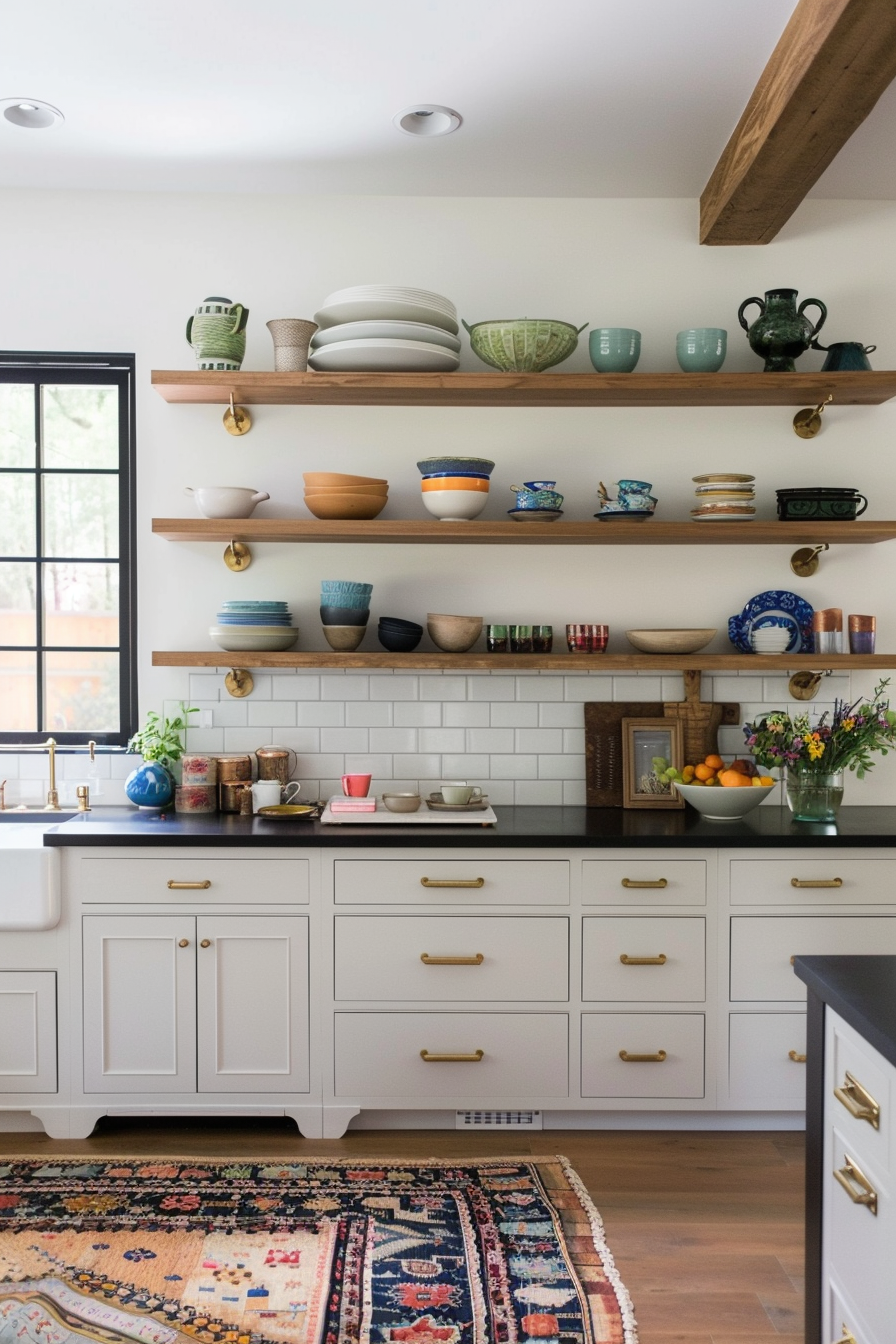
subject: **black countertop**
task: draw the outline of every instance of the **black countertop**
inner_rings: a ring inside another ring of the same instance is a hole
[[[843,807],[837,825],[794,822],[786,807],[761,806],[741,821],[708,822],[690,808],[679,811],[496,806],[497,826],[467,825],[379,825],[349,824],[321,826],[318,822],[275,821],[224,814],[205,816],[135,811],[123,808],[98,808],[84,816],[78,815],[43,836],[48,846],[115,846],[322,847],[370,847],[387,849],[452,848],[586,848],[691,849],[713,847],[778,849],[806,845],[816,849],[896,846],[896,807]]]
[[[797,956],[794,961],[794,972],[821,1001],[838,1014],[892,1064],[896,1067],[896,955],[845,956]]]

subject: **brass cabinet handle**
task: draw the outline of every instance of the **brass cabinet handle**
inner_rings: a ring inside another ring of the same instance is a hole
[[[807,1063],[807,1055],[799,1053],[795,1050],[790,1050],[788,1053],[788,1057],[791,1061],[802,1064]]]
[[[624,1049],[619,1051],[619,1058],[624,1062],[635,1062],[639,1063],[654,1062],[664,1062],[668,1056],[666,1050],[661,1050],[654,1054],[630,1054]]]
[[[668,881],[665,877],[654,880],[633,880],[626,877],[621,878],[621,886],[626,889],[665,889],[668,885]]]
[[[426,888],[467,888],[478,889],[484,887],[485,879],[481,877],[470,879],[448,879],[444,880],[432,879],[424,876],[420,880],[421,885]]]
[[[472,1053],[430,1053],[425,1049],[421,1049],[420,1056],[425,1062],[441,1063],[456,1062],[480,1062],[484,1056],[484,1050],[478,1049]]]
[[[201,940],[200,945],[201,948],[207,948],[211,946],[211,940],[206,938]]]
[[[833,1173],[838,1182],[846,1192],[853,1203],[863,1205],[868,1208],[873,1215],[877,1215],[878,1194],[868,1179],[848,1154],[844,1154],[844,1166]]]
[[[880,1129],[880,1106],[867,1090],[847,1071],[843,1085],[834,1089],[834,1095],[854,1118],[867,1121],[875,1129]]]
[[[423,964],[429,965],[477,966],[482,964],[484,960],[484,954],[478,953],[471,956],[432,956],[425,952],[420,955],[420,959]]]
[[[180,939],[178,945],[181,948],[185,948],[189,946],[189,939]]]
[[[666,954],[660,954],[654,957],[630,957],[628,954],[622,953],[619,959],[622,964],[630,966],[641,965],[665,965],[667,961]]]
[[[843,879],[839,877],[829,879],[807,880],[802,880],[795,878],[791,878],[791,886],[795,888],[840,889],[843,885]]]
[[[190,882],[181,882],[173,880],[168,880],[167,884],[168,890],[206,890],[210,888],[212,884],[210,880]]]
[[[858,1344],[855,1338],[844,1322],[841,1327],[843,1333],[840,1339],[834,1342],[834,1344]]]

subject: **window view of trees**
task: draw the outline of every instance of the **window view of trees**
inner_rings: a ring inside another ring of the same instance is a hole
[[[56,381],[48,369],[43,380],[0,381],[0,652],[0,735],[39,733],[101,735],[122,732],[120,644],[128,642],[119,620],[121,458],[120,378],[108,385]]]

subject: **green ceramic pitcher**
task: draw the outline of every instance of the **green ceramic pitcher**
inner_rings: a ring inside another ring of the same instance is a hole
[[[747,333],[750,346],[764,361],[764,372],[795,372],[794,360],[805,352],[827,318],[826,304],[809,297],[796,306],[797,289],[782,288],[766,292],[764,300],[757,297],[748,298],[741,303],[737,314],[740,324]],[[760,307],[760,316],[749,327],[744,315],[745,309],[754,304]],[[819,309],[820,317],[814,326],[804,315],[805,308],[811,305]]]
[[[186,339],[193,346],[199,370],[239,370],[245,355],[247,322],[250,310],[226,297],[210,296],[203,301],[188,320],[186,328]]]

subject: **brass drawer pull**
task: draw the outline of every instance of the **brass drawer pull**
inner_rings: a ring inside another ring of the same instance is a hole
[[[628,954],[622,953],[619,959],[622,964],[630,966],[641,965],[665,965],[667,961],[666,954],[660,954],[654,957],[630,957]]]
[[[827,889],[840,889],[843,885],[843,879],[839,877],[829,879],[807,880],[802,880],[795,878],[791,878],[791,886],[795,888],[806,889],[804,888]]]
[[[868,1208],[873,1215],[877,1216],[878,1195],[868,1179],[848,1154],[844,1154],[845,1162],[842,1168],[834,1171],[835,1178],[846,1192],[853,1203],[862,1205]]]
[[[425,952],[419,956],[424,965],[478,966],[484,962],[484,954],[478,953],[471,956],[432,956]]]
[[[211,946],[211,940],[206,938],[201,940],[200,945],[201,948],[207,948]]]
[[[168,880],[167,884],[168,890],[206,890],[210,888],[212,884],[210,880],[190,882],[181,882],[173,880]]]
[[[807,1055],[799,1053],[795,1050],[790,1050],[788,1053],[788,1058],[792,1061],[801,1064],[807,1063]]]
[[[439,1053],[433,1054],[422,1048],[419,1056],[426,1062],[440,1063],[457,1062],[480,1062],[484,1056],[484,1052],[481,1048],[470,1054],[458,1053]]]
[[[444,880],[432,879],[424,876],[420,880],[421,885],[426,888],[450,888],[481,889],[485,883],[485,879],[481,877],[470,879],[448,879]]]
[[[843,1085],[834,1089],[834,1095],[854,1118],[867,1121],[875,1129],[880,1129],[880,1106],[867,1090],[847,1071]]]
[[[630,1054],[624,1049],[619,1051],[619,1058],[624,1062],[642,1063],[653,1062],[664,1062],[668,1056],[666,1050],[661,1050],[654,1054]]]
[[[858,1344],[855,1338],[844,1322],[841,1327],[843,1333],[840,1339],[834,1342],[834,1344]]]
[[[181,948],[187,948],[189,945],[189,939],[180,939],[177,945]]]
[[[633,880],[626,877],[621,878],[621,886],[626,889],[665,889],[668,885],[668,881],[665,877],[654,880]]]

